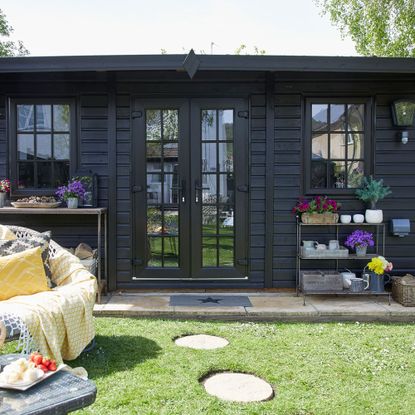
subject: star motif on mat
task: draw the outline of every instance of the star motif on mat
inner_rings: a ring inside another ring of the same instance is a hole
[[[208,297],[203,299],[199,299],[197,300],[201,302],[202,303],[214,303],[219,304],[220,301],[222,301],[222,299],[215,299],[211,297]]]

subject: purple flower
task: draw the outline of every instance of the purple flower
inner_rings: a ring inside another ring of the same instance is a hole
[[[348,236],[345,242],[345,245],[351,248],[360,247],[366,247],[370,246],[370,247],[374,246],[373,234],[369,232],[361,230],[355,230],[353,233]]]
[[[60,200],[66,200],[69,198],[73,197],[81,199],[84,199],[85,193],[86,191],[84,185],[78,180],[71,180],[68,184],[67,186],[62,186],[57,189],[56,193],[55,193]]]

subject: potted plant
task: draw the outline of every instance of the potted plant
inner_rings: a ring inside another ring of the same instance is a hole
[[[363,178],[363,184],[362,188],[356,190],[355,195],[356,193],[357,198],[361,200],[369,206],[365,213],[365,219],[367,223],[382,223],[383,219],[383,211],[376,208],[377,202],[383,199],[388,195],[392,193],[388,186],[384,186],[383,179],[377,180],[371,176]]]
[[[332,224],[338,222],[339,216],[337,212],[340,206],[334,199],[330,199],[326,196],[317,196],[309,201],[302,199],[299,200],[296,205],[291,212],[300,216],[303,223],[316,224]]]
[[[4,207],[7,195],[10,191],[10,183],[9,179],[5,178],[5,179],[0,180],[0,208],[2,208]]]
[[[394,265],[382,256],[378,256],[373,258],[365,267],[363,273],[363,278],[369,281],[369,287],[370,291],[375,292],[384,292],[384,288],[385,282],[390,281],[385,281],[384,277],[384,273],[392,271]],[[371,271],[365,272],[367,268]]]
[[[85,195],[85,188],[81,181],[76,179],[71,179],[73,180],[69,181],[67,186],[62,186],[57,189],[56,194],[60,200],[65,200],[67,203],[67,207],[72,209],[78,207],[79,199],[83,199]]]
[[[374,244],[373,234],[369,232],[357,229],[350,234],[347,238],[345,242],[345,246],[356,250],[356,256],[365,256],[367,252],[367,248],[368,246],[372,247]]]

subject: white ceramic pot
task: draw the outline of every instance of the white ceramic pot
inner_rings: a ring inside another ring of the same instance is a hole
[[[340,218],[341,223],[346,224],[350,223],[352,218],[351,215],[341,215]]]
[[[70,209],[74,209],[78,208],[78,198],[67,198],[67,207]]]
[[[377,224],[383,222],[383,211],[379,209],[380,210],[367,209],[365,213],[365,219],[367,223]]]
[[[357,214],[353,215],[353,222],[356,223],[363,223],[365,219],[364,215],[362,214]]]

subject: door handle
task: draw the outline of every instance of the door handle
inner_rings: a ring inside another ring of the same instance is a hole
[[[198,180],[196,180],[195,183],[195,203],[198,203],[199,201],[199,192],[200,194],[203,190],[207,190],[211,189],[208,187],[204,187],[200,185]]]

